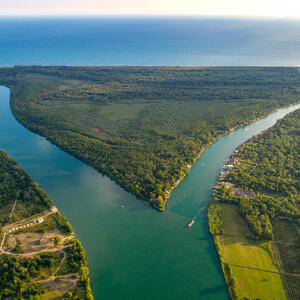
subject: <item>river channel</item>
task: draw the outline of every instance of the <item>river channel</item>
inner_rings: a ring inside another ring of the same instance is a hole
[[[206,215],[204,209],[191,229],[186,226],[199,209],[206,206],[221,167],[236,147],[254,135],[274,125],[276,121],[295,109],[300,108],[300,105],[281,109],[246,127],[234,131],[220,139],[206,150],[183,181],[173,192],[164,213],[157,212],[125,191],[111,180],[52,144],[43,137],[31,132],[17,122],[11,111],[9,102],[10,92],[6,87],[0,87],[0,148],[13,157],[38,183],[49,195],[59,209],[69,220],[86,251],[91,275],[92,288],[96,299],[123,300],[160,299],[169,300],[230,299],[227,290],[214,246],[208,231]]]

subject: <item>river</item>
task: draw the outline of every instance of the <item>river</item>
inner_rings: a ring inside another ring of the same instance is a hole
[[[246,127],[234,131],[219,140],[205,151],[186,177],[171,195],[164,213],[157,212],[121,188],[108,178],[55,146],[42,137],[29,131],[16,121],[10,109],[9,100],[10,92],[6,87],[0,87],[0,148],[12,156],[39,184],[47,192],[61,212],[68,218],[87,253],[93,291],[96,299],[122,300],[159,299],[169,300],[230,299],[227,290],[213,243],[208,231],[205,211],[200,214],[192,228],[185,227],[198,210],[206,205],[220,169],[235,148],[253,135],[266,129],[289,112],[300,107],[300,105],[282,109]]]

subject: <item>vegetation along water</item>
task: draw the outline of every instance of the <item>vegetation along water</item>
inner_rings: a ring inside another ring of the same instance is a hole
[[[57,148],[41,136],[31,133],[16,121],[11,112],[9,104],[9,89],[2,87],[0,106],[0,148],[4,150],[20,163],[21,167],[27,171],[53,199],[56,205],[69,220],[87,252],[89,266],[91,271],[92,285],[96,299],[160,299],[228,299],[229,297],[216,252],[208,231],[205,215],[201,213],[189,230],[186,226],[198,211],[206,205],[221,167],[237,146],[255,134],[273,125],[279,119],[295,108],[281,109],[245,128],[239,129],[220,139],[205,151],[183,181],[172,193],[164,214],[146,206],[132,195],[126,192],[108,178]]]
[[[300,117],[300,109],[279,121],[275,126],[261,134],[254,136],[236,150],[224,167],[217,183],[208,210],[210,231],[213,235],[232,298],[269,299],[299,299],[300,286],[299,261],[300,234],[299,225],[300,216],[299,205],[299,154],[300,137],[299,133]]]
[[[0,69],[0,82],[11,88],[11,104],[14,115],[26,127],[43,136],[73,155],[111,178],[126,190],[149,203],[157,209],[163,211],[172,190],[184,177],[205,148],[219,137],[236,128],[245,125],[275,109],[299,101],[300,74],[298,68],[226,67],[62,67],[24,67],[4,68]]]
[[[1,299],[71,299],[78,299],[93,300],[90,284],[89,275],[85,253],[79,241],[75,238],[72,227],[57,209],[52,201],[47,195],[31,178],[24,170],[20,169],[17,163],[4,152],[0,150],[0,176],[1,180],[0,191],[0,293]]]

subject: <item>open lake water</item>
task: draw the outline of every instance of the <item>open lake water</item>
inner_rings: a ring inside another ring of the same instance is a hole
[[[220,65],[270,65],[291,66],[300,65],[300,21],[286,20],[263,20],[227,19],[175,18],[60,18],[33,18],[1,18],[0,23],[0,65],[6,66],[17,65]]]

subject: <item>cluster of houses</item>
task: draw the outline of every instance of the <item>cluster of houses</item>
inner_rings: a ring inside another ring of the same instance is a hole
[[[40,224],[40,223],[44,222],[44,218],[42,217],[38,217],[40,218],[35,219],[29,223],[24,225],[21,225],[17,227],[10,229],[7,231],[9,233],[17,231],[23,229],[27,228],[36,224]],[[50,209],[51,212],[54,213],[58,211],[58,210],[55,206],[51,206]]]
[[[228,165],[224,165],[220,173],[219,180],[219,181],[223,181],[224,179],[228,174],[230,170],[233,166],[232,164],[226,164]]]
[[[238,150],[235,150],[228,160],[227,164],[224,165],[220,173],[220,175],[218,181],[221,182],[223,181],[228,174],[230,170],[234,165],[238,163],[238,159],[234,157],[238,152]]]
[[[40,223],[44,222],[44,218],[42,217],[35,219],[29,223],[24,225],[21,225],[19,226],[8,230],[8,234],[9,233],[23,229],[27,228],[36,224],[40,224]]]
[[[216,189],[220,187],[222,185],[226,185],[224,186],[228,187],[232,186],[232,184],[228,182],[224,182],[224,180],[230,171],[230,170],[234,165],[238,163],[238,159],[234,157],[239,151],[239,150],[235,150],[227,162],[228,163],[224,165],[220,172],[220,175],[214,189],[212,194],[212,198],[215,200],[217,200],[219,199],[218,194],[216,191]],[[240,149],[242,147],[238,148]]]

